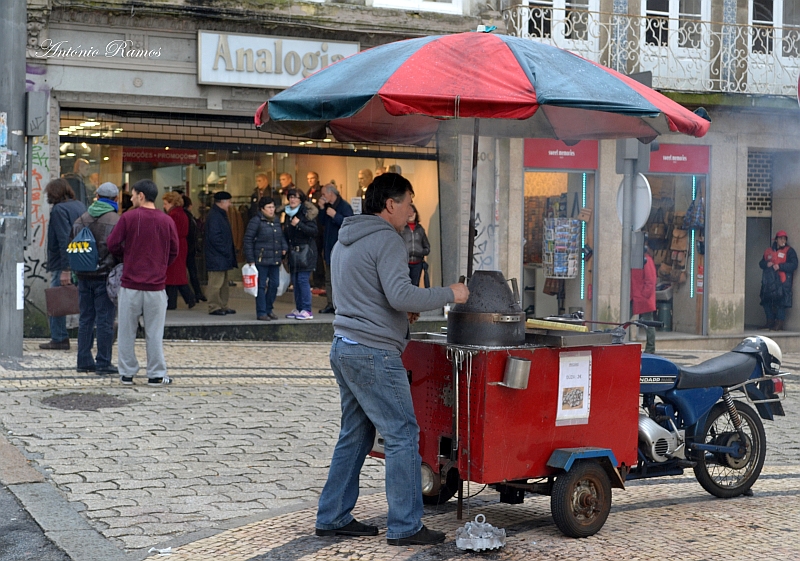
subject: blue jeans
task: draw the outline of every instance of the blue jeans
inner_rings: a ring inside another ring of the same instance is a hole
[[[256,299],[256,313],[257,317],[265,316],[273,312],[273,305],[277,295],[277,291],[280,280],[280,269],[281,265],[263,265],[257,264],[256,266],[258,273],[258,289]]]
[[[415,287],[419,287],[419,285],[423,269],[423,262],[420,261],[419,263],[409,263],[409,271],[411,282]]]
[[[54,341],[60,342],[68,339],[69,337],[66,326],[66,316],[59,317],[49,317],[49,323],[51,335],[51,340]],[[55,270],[51,272],[52,276],[50,286],[55,287],[61,286],[60,277],[62,270]]]
[[[302,272],[291,272],[291,280],[293,285],[295,303],[295,307],[299,312],[304,310],[311,313],[311,289],[309,280],[311,272],[307,271]]]
[[[342,418],[338,442],[335,447],[327,481],[320,496],[316,525],[320,529],[338,529],[354,519],[351,513],[359,494],[359,477],[365,458],[373,446],[376,428],[385,440],[385,475],[388,512],[386,537],[390,539],[403,538],[413,535],[422,528],[421,457],[419,453],[419,427],[415,417],[407,373],[402,363],[399,352],[372,348],[360,344],[350,345],[335,337],[330,354],[330,362],[340,390]]]
[[[767,304],[763,306],[766,316],[768,324],[777,320],[780,321],[784,321],[786,314],[786,308],[778,305]]]
[[[116,307],[107,296],[106,287],[106,278],[94,280],[78,280],[80,312],[78,340],[77,368],[88,368],[94,366],[101,369],[111,366],[111,360],[113,340],[113,329],[116,312]],[[95,323],[97,334],[97,351],[96,362],[92,355],[92,349],[94,342],[94,335]]]

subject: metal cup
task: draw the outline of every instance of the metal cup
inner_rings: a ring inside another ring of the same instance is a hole
[[[499,385],[514,389],[526,389],[528,384],[529,375],[531,367],[531,361],[527,359],[510,356],[507,359],[503,381]]]

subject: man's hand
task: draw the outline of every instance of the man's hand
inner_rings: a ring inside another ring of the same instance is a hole
[[[469,291],[465,284],[461,283],[456,283],[449,286],[449,288],[453,291],[454,297],[454,302],[458,304],[465,303],[469,296]]]
[[[326,200],[324,196],[325,195],[320,195],[317,200],[317,204],[320,209],[324,209],[324,207],[327,201]]]
[[[779,270],[779,264],[775,263],[777,264],[772,264],[773,269],[777,271]]]
[[[60,284],[63,286],[72,284],[71,273],[70,271],[61,271],[60,276]]]
[[[300,220],[297,216],[293,217],[291,221],[291,225],[295,228],[300,221]]]
[[[421,314],[417,313],[407,312],[408,319],[409,323],[413,325],[419,318]]]
[[[326,209],[326,213],[329,217],[333,218],[336,214],[336,210],[332,207],[328,207],[327,211]]]

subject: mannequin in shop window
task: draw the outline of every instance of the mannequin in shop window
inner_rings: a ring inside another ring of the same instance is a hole
[[[767,323],[763,328],[775,331],[783,331],[787,308],[792,308],[792,293],[793,275],[798,266],[798,261],[796,251],[788,245],[788,234],[783,230],[779,230],[776,235],[773,243],[765,251],[759,265],[762,270],[761,303],[765,311]]]
[[[62,176],[71,187],[76,199],[86,206],[91,203],[94,196],[94,188],[90,194],[87,185],[88,177],[90,174],[90,164],[86,159],[77,158],[73,166],[73,171]]]

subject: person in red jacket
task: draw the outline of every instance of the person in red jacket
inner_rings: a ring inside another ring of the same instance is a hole
[[[632,269],[630,274],[631,286],[630,290],[632,305],[632,315],[638,315],[640,320],[650,321],[654,320],[654,313],[656,309],[656,283],[657,275],[654,263],[645,243],[644,264],[641,269]],[[644,352],[649,353],[655,353],[655,328],[649,326],[646,330],[646,344]]]
[[[177,296],[179,292],[190,309],[197,303],[190,287],[187,272],[188,239],[189,229],[189,219],[183,208],[184,200],[183,195],[176,192],[169,192],[162,196],[164,209],[175,224],[179,240],[179,249],[178,256],[167,269],[166,290],[168,301],[167,310],[177,309]]]
[[[134,348],[139,316],[143,318],[146,337],[147,369],[148,384],[154,386],[169,384],[173,381],[168,375],[163,350],[163,337],[167,303],[165,289],[168,266],[177,258],[179,251],[179,241],[174,221],[154,206],[159,189],[152,180],[141,180],[132,186],[132,209],[122,215],[107,239],[108,250],[124,262],[118,301],[118,367],[122,384],[131,386],[139,367]]]

